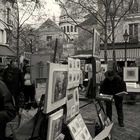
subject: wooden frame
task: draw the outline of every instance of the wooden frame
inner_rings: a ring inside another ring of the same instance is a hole
[[[47,138],[47,140],[53,140],[58,137],[61,133],[63,121],[63,109],[60,110],[49,116],[48,123]]]
[[[124,73],[123,71],[124,77],[124,81],[137,82],[138,80],[139,75],[138,74],[138,67],[124,67]]]
[[[49,67],[47,75],[48,76],[47,81],[46,91],[45,98],[44,113],[48,113],[58,108],[66,103],[66,94],[67,84],[68,78],[67,65],[57,64],[52,63],[48,63],[48,67]]]

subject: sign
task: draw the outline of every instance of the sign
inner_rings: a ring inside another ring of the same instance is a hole
[[[31,54],[33,53],[29,52],[24,52],[24,58],[28,60],[32,59],[31,58]]]

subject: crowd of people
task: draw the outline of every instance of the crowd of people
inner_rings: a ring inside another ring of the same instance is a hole
[[[5,130],[7,122],[11,121],[19,112],[19,110],[20,108],[29,109],[32,107],[36,108],[37,106],[35,99],[35,87],[34,83],[31,82],[30,67],[26,60],[25,62],[24,60],[24,64],[21,70],[18,66],[18,65],[17,61],[14,59],[10,61],[10,62],[5,69],[1,69],[0,72],[0,140],[5,140]]]

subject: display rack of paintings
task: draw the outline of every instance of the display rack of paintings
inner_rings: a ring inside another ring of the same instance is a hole
[[[81,115],[82,114],[78,114],[68,125],[68,127],[70,131],[71,135],[73,139],[74,140],[92,140],[92,138],[90,134],[84,121]]]
[[[72,89],[70,88],[78,87],[79,86],[80,74],[80,60],[78,59],[68,58],[68,84],[67,89]]]
[[[68,66],[66,65],[51,63],[46,64],[48,65],[48,69],[47,76],[48,77],[46,81],[47,82],[46,87],[45,102],[44,109],[44,113],[48,113],[55,110],[56,109],[60,107],[65,104],[66,104],[66,93],[68,78]]]

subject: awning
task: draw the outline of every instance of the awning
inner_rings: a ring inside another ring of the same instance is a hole
[[[133,49],[128,49],[126,50],[127,52],[127,60],[130,61],[135,61],[136,58],[140,58],[140,48],[137,48]],[[125,50],[124,49],[117,49],[115,50],[116,56],[116,60],[119,61],[124,61],[125,59]],[[110,58],[110,61],[113,57],[112,58],[113,50],[107,50],[107,56],[109,60]],[[103,62],[104,58],[104,50],[101,50],[100,54],[100,58]]]
[[[0,46],[0,56],[8,56],[15,57],[16,55],[14,51],[7,46],[1,45]]]

